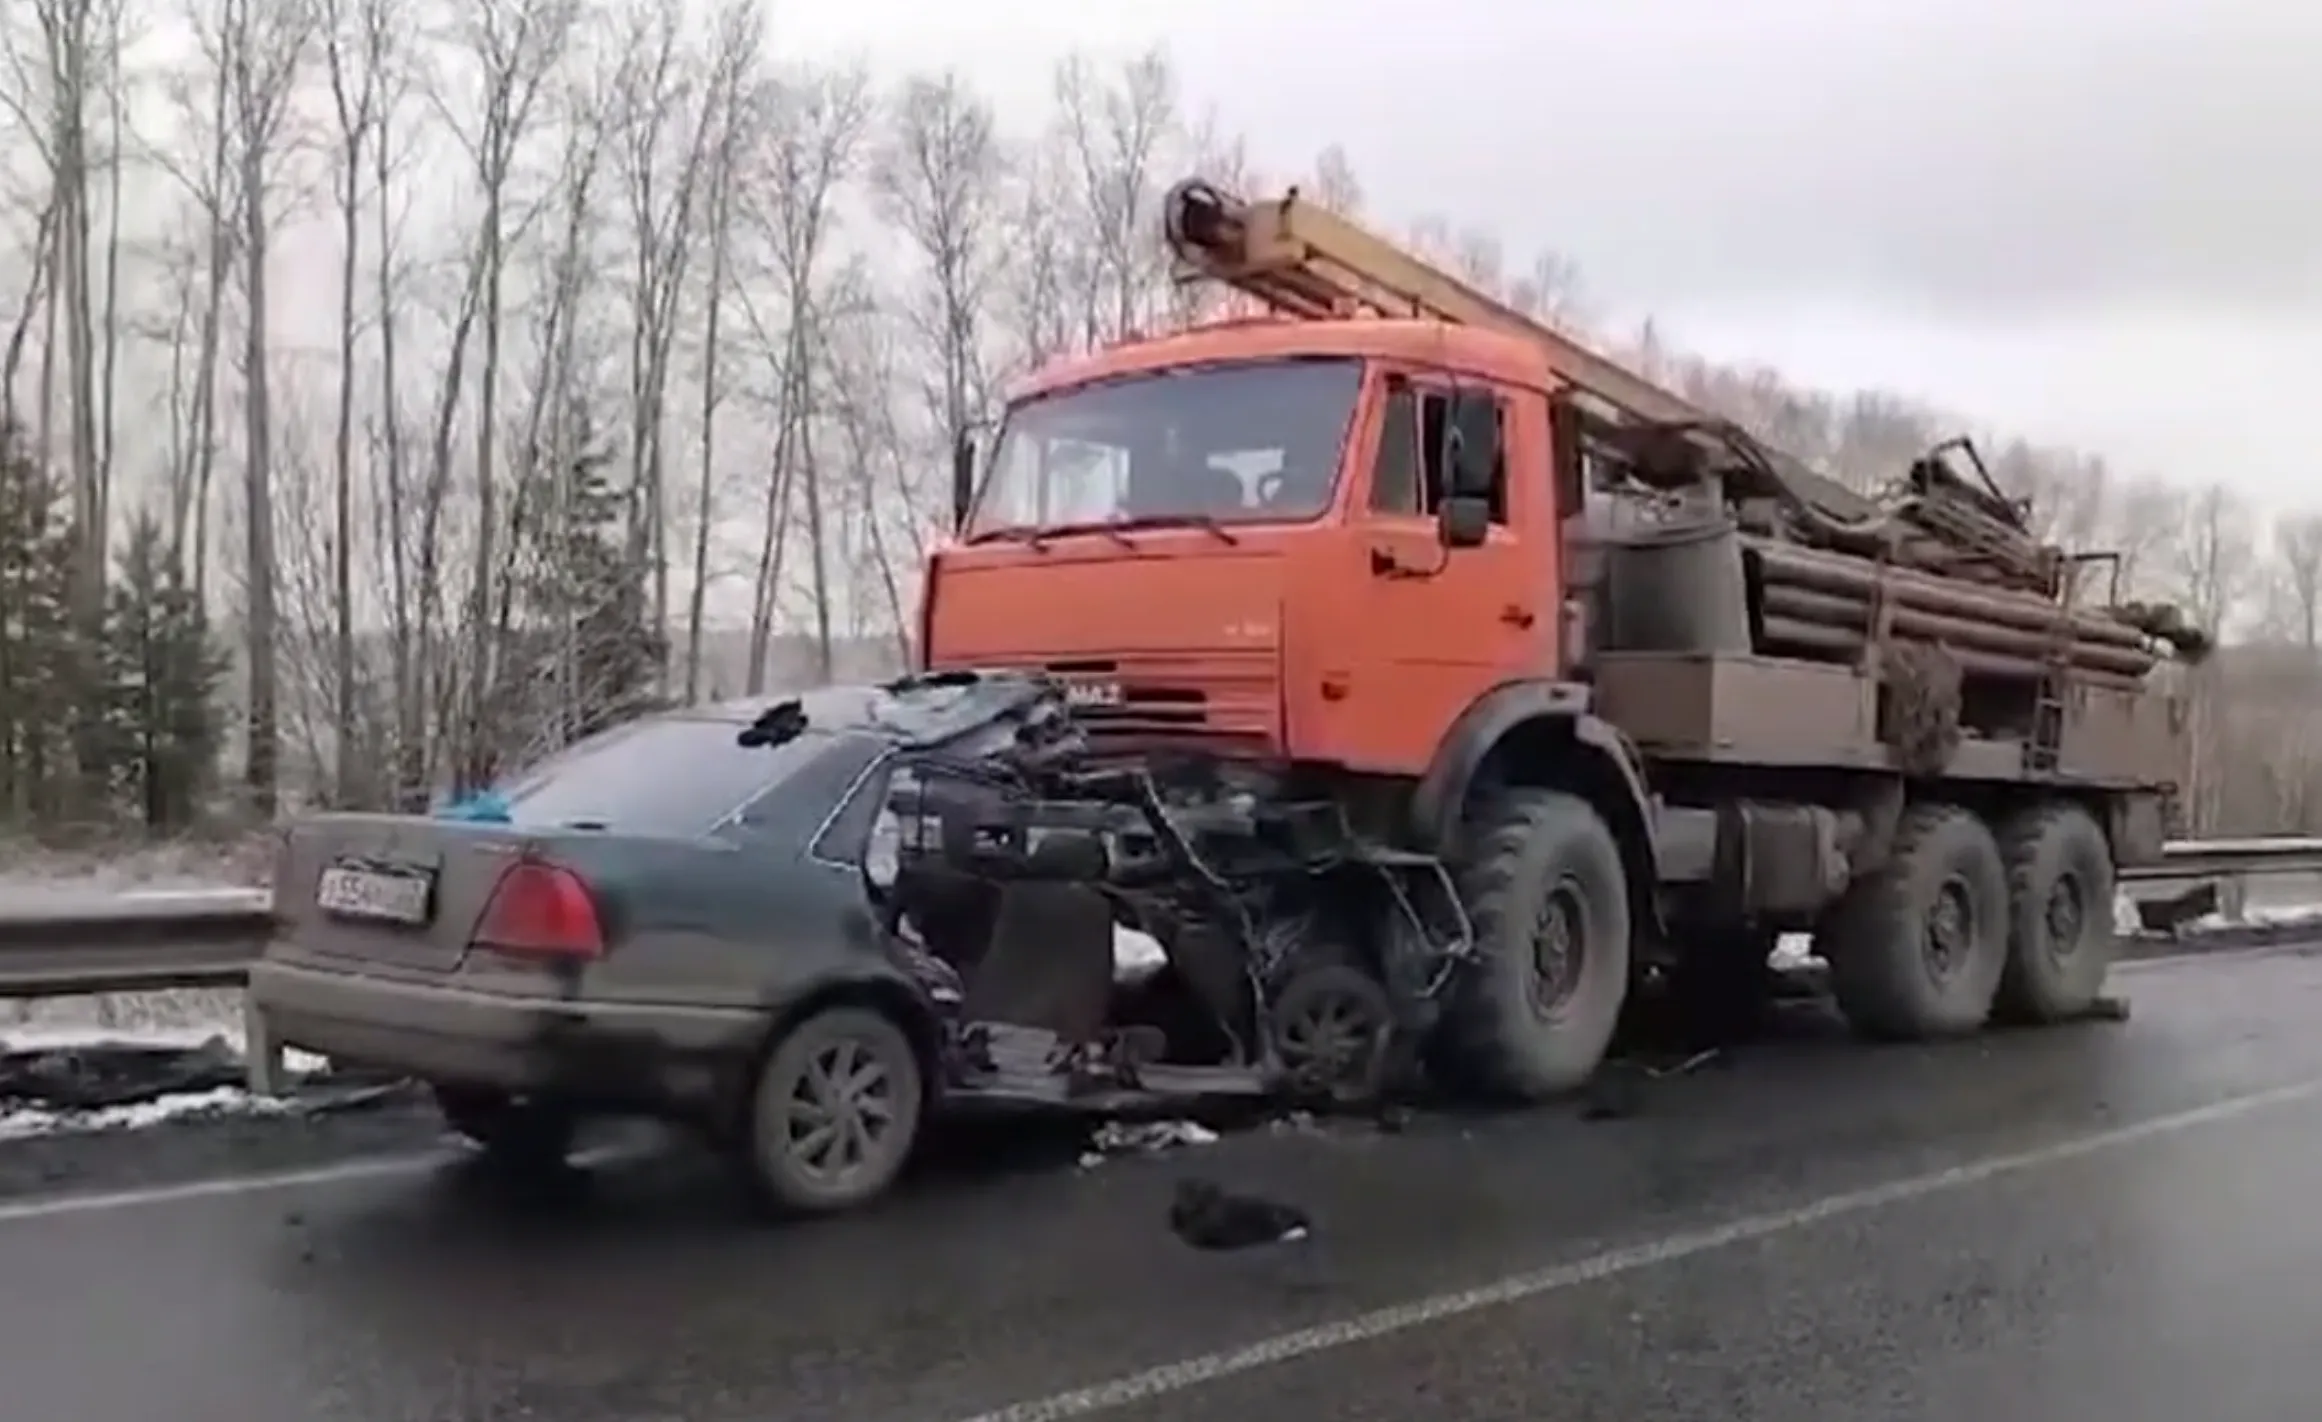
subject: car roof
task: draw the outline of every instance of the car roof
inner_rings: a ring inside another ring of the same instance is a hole
[[[714,721],[741,728],[763,720],[776,707],[795,702],[808,732],[869,734],[910,750],[938,745],[1004,717],[1054,690],[1046,678],[1030,672],[950,672],[917,674],[887,682],[837,685],[795,693],[726,700],[663,713],[666,718]]]

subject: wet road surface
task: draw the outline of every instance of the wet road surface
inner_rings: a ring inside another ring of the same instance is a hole
[[[1073,1170],[948,1167],[881,1212],[803,1227],[753,1228],[707,1168],[682,1153],[604,1168],[572,1195],[514,1198],[451,1168],[320,1178],[280,1188],[0,1204],[0,1414],[13,1422],[438,1422],[535,1417],[565,1422],[966,1422],[1100,1416],[1130,1422],[1202,1422],[1217,1417],[1870,1419],[2311,1419],[2322,1385],[2313,1284],[2322,1274],[2322,1060],[2322,957],[2288,953],[2124,971],[2135,1020],[1920,1049],[1791,1040],[1652,1089],[1635,1119],[1589,1123],[1567,1110],[1476,1120],[1423,1119],[1407,1132],[1260,1133],[1166,1159]],[[1188,1169],[1301,1202],[1319,1217],[1316,1241],[1272,1255],[1217,1257],[1186,1252],[1161,1227],[1171,1181]]]

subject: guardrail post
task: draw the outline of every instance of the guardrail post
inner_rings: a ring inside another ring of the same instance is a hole
[[[247,1089],[254,1095],[273,1097],[285,1094],[288,1084],[283,1051],[252,995],[245,990],[243,997],[243,1011]]]
[[[2223,877],[2220,885],[2219,906],[2220,915],[2228,922],[2237,925],[2246,922],[2247,906],[2247,877],[2241,874],[2231,874]]]

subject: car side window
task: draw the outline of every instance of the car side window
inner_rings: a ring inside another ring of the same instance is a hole
[[[790,775],[757,795],[734,816],[732,824],[753,838],[814,849],[845,810],[855,785],[885,749],[880,743],[865,736],[804,737],[796,745],[811,740],[817,750],[812,759]]]
[[[1451,404],[1448,392],[1439,388],[1418,388],[1402,376],[1389,377],[1372,474],[1370,507],[1373,512],[1431,517],[1438,511],[1447,483],[1442,457]],[[1495,414],[1500,436],[1489,498],[1491,523],[1507,525],[1507,478],[1506,439],[1509,422],[1505,400],[1495,403]]]
[[[879,854],[881,833],[891,825],[894,817],[886,807],[895,766],[894,756],[883,753],[866,763],[858,763],[842,793],[845,798],[832,812],[808,851],[815,859],[852,868]]]

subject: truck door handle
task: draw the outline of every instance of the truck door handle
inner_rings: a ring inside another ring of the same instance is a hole
[[[1534,625],[1536,619],[1533,613],[1520,605],[1510,603],[1504,606],[1500,615],[1502,621],[1519,629],[1527,629]]]

